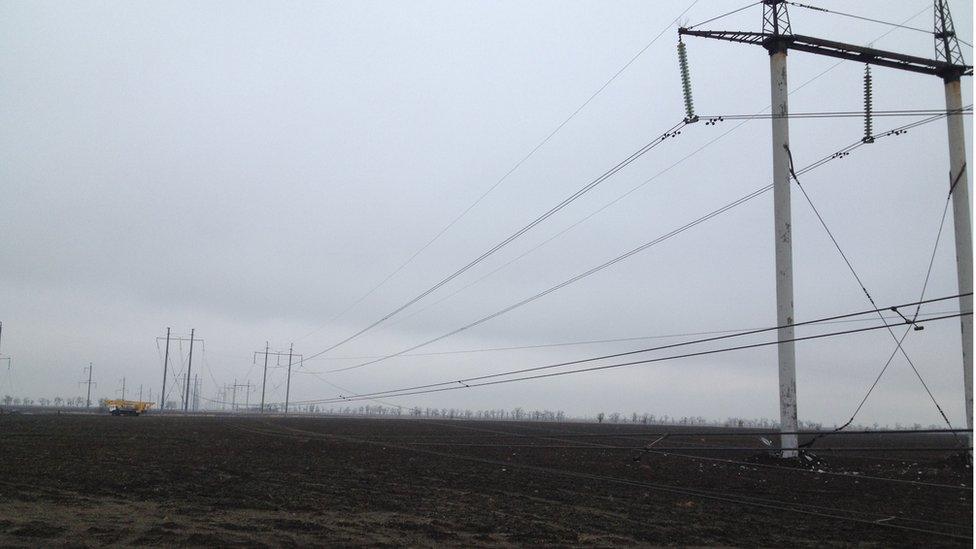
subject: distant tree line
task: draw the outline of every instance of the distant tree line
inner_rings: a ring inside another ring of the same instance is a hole
[[[297,412],[310,414],[343,415],[368,417],[373,416],[479,420],[504,421],[594,421],[599,423],[654,425],[675,425],[762,429],[775,430],[779,428],[779,422],[765,418],[751,418],[729,417],[724,420],[707,419],[701,416],[679,416],[632,412],[628,415],[620,412],[600,412],[594,417],[569,417],[563,410],[533,410],[517,407],[510,410],[502,409],[475,410],[454,408],[404,407],[373,405],[326,407],[315,405],[306,405],[293,408]],[[821,422],[798,421],[799,428],[805,430],[821,430],[825,427]],[[888,429],[892,427],[875,423],[871,425],[853,424],[848,429],[855,430]],[[893,429],[922,429],[923,425],[919,423],[908,425],[895,423]],[[930,425],[925,428],[938,429],[937,425]]]
[[[66,398],[58,396],[53,399],[43,398],[34,399],[27,397],[16,397],[9,395],[4,395],[1,402],[6,406],[35,406],[48,407],[52,406],[57,407],[84,407],[86,404],[86,397],[79,396]]]
[[[628,415],[620,412],[600,412],[594,417],[569,417],[561,410],[513,408],[509,410],[503,409],[472,410],[468,409],[425,407],[403,407],[365,404],[357,406],[327,407],[316,405],[292,405],[291,410],[297,413],[370,417],[402,417],[504,421],[538,421],[542,422],[585,421],[594,421],[598,423],[625,424],[702,426],[775,430],[779,428],[779,422],[765,418],[751,418],[729,417],[724,420],[707,419],[701,416],[678,416],[633,412]],[[5,395],[2,400],[3,406],[80,407],[86,407],[86,398],[81,396],[65,398],[60,397],[35,399]],[[849,430],[890,429],[922,429],[924,425],[917,423],[906,425],[895,423],[893,427],[874,423],[870,426],[852,423]],[[825,427],[821,422],[799,421],[799,428],[805,430],[820,430]],[[169,410],[181,409],[179,403],[168,400],[165,407]],[[272,413],[284,411],[276,404],[269,404],[267,410]],[[252,405],[246,408],[240,405],[240,411],[257,412],[257,406]],[[97,405],[102,408],[106,407],[105,398],[99,398]],[[924,428],[937,429],[941,427],[933,424]]]

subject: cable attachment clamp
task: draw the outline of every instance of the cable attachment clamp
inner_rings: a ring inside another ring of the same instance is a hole
[[[898,307],[891,307],[890,310],[894,312],[900,316],[903,320],[905,324],[909,324],[913,326],[913,331],[920,331],[924,330],[924,326],[906,317],[899,311]]]

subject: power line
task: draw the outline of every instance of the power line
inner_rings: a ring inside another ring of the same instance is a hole
[[[810,447],[818,440],[830,434],[836,434],[851,425],[873,391],[877,386],[886,371],[897,354],[907,336],[915,329],[915,325],[909,325],[900,338],[896,347],[889,356],[885,363],[846,423],[837,428],[831,433],[821,434],[806,443],[804,447]],[[964,171],[961,170],[955,181],[950,181],[950,188],[943,211],[921,290],[919,300],[923,300],[929,283],[939,245],[944,228],[946,218],[952,195],[952,191]],[[913,320],[919,318],[920,306],[918,305],[913,316]]]
[[[733,132],[747,122],[743,121],[712,139],[655,174],[569,226],[484,275],[424,308],[401,320],[405,320],[445,301],[501,271],[584,223],[671,170]],[[794,92],[804,87],[824,74],[830,69],[818,75],[796,88]]]
[[[834,431],[803,430],[791,431],[768,431],[752,427],[735,428],[723,427],[712,427],[712,431],[677,431],[659,430],[623,432],[605,432],[595,433],[591,432],[559,431],[548,430],[546,435],[530,433],[475,429],[479,434],[466,435],[478,438],[502,438],[506,437],[519,438],[524,437],[553,439],[557,436],[563,439],[594,438],[640,438],[665,437],[669,439],[682,438],[708,438],[712,437],[727,438],[774,436],[782,434],[791,434],[801,436],[814,436],[824,434],[834,434]],[[841,436],[885,435],[921,435],[967,433],[973,431],[970,429],[954,428],[956,429],[870,429],[848,430],[836,433]],[[446,438],[456,440],[465,436],[456,434],[448,435],[418,435],[410,434],[397,436],[383,435],[381,439],[400,438],[413,440]],[[487,437],[483,432],[494,433],[496,437]]]
[[[446,382],[437,385],[448,385],[437,388],[390,394],[384,394],[384,398],[389,398],[425,394],[477,387],[505,384],[515,382],[549,378],[651,363],[750,349],[786,343],[840,336],[877,330],[886,329],[888,325],[883,325],[828,333],[739,346],[636,361],[550,373],[478,383],[468,383],[469,379]],[[302,402],[306,403],[328,403],[369,399],[364,396],[353,395],[336,398]],[[969,312],[943,316],[927,319],[922,322],[929,322],[973,315]]]
[[[773,116],[762,112],[769,109],[768,106],[753,115],[738,115],[743,117],[743,121],[678,160],[659,172],[561,231],[518,256],[463,287],[440,299],[410,316],[414,316],[427,309],[440,303],[477,284],[496,273],[506,268],[590,219],[690,158],[736,130],[748,121],[750,116]],[[820,73],[807,80],[789,93],[795,93],[844,63],[844,60],[840,60]],[[925,12],[927,7],[908,18],[904,22],[912,20]],[[871,43],[885,37],[895,29],[892,29],[875,38]],[[912,126],[906,126],[904,130],[892,130],[895,131],[905,131]],[[943,113],[946,111],[932,111],[936,114]],[[858,117],[864,114],[858,112]],[[863,143],[857,142],[858,147]]]
[[[739,128],[748,121],[743,120],[733,127],[709,141],[691,153],[683,157],[655,175],[629,190],[625,193],[587,216],[582,220],[575,223],[568,228],[529,251],[531,252],[571,229],[588,220],[594,216],[657,178]],[[791,94],[797,92],[843,64],[845,60],[840,60],[821,72],[807,80],[792,90]],[[882,33],[867,44],[872,45],[892,33],[894,28]],[[904,24],[916,18],[926,12],[929,8],[924,8],[901,22]],[[858,142],[846,151],[841,151],[837,155],[845,155],[862,145],[862,142]],[[523,255],[505,264],[502,268],[527,255]],[[326,350],[311,356],[309,358],[317,357],[328,351]],[[913,124],[918,125],[927,123],[928,119]],[[828,158],[821,161],[822,164],[828,162],[834,158]],[[810,169],[816,168],[820,164],[814,164]],[[768,110],[770,106],[766,106],[762,111]],[[325,380],[317,374],[313,374],[320,379]],[[895,130],[885,135],[891,135]],[[327,381],[330,385],[336,386]],[[500,269],[496,269],[493,273]]]
[[[686,28],[691,29],[712,22],[745,10],[755,6],[763,2],[757,1],[742,7],[723,14],[709,19],[688,27]]]
[[[784,115],[776,113],[730,114],[712,115],[699,115],[700,119],[706,121],[707,126],[724,120],[756,120],[779,119],[809,119],[860,118],[864,117],[864,111],[824,111],[822,112],[797,112]],[[911,109],[871,111],[872,116],[883,117],[924,117],[941,114],[961,114],[972,115],[973,112],[971,106],[958,111],[950,112],[945,109]]]
[[[536,344],[528,345],[466,349],[418,353],[406,353],[400,356],[407,357],[423,357],[521,350],[590,345],[663,339],[708,335],[737,333],[751,331],[758,328],[739,328],[732,329],[676,333],[629,337]],[[380,358],[385,355],[363,355],[359,356],[320,357],[316,360],[364,360]],[[850,319],[824,322],[819,324],[826,324],[860,322],[865,322],[865,319]],[[920,317],[933,316],[958,312],[957,310],[942,311],[919,314]],[[901,316],[885,316],[885,321],[902,320]],[[306,369],[303,373],[310,374],[327,372],[316,372]]]
[[[608,365],[528,377],[480,383],[472,383],[496,378],[557,368],[584,363],[711,342],[778,330],[789,327],[796,327],[816,324],[820,322],[873,314],[877,309],[867,310],[781,326],[777,326],[751,332],[722,336],[594,357],[583,359],[472,377],[424,385],[331,398],[301,401],[303,403],[337,402],[362,399],[366,397],[384,396],[386,398],[488,385],[563,375],[640,364],[754,348],[777,344],[780,341],[766,342],[732,347],[625,363]],[[783,342],[798,341],[873,331],[887,327],[886,322],[884,325],[833,332],[785,340]],[[920,322],[928,322],[969,315],[973,312],[962,312],[926,319]],[[934,303],[961,297],[957,295],[924,301],[924,303]],[[901,307],[916,305],[918,301],[896,306]]]
[[[843,259],[847,267],[871,305],[877,308],[876,302],[867,289],[863,281],[856,271],[851,262],[843,250],[816,206],[798,178],[796,173],[793,169],[793,160],[789,147],[785,145],[789,160],[789,168],[790,174],[817,218],[836,249]],[[882,313],[878,311],[879,315],[887,328],[888,333],[895,342],[897,347],[908,363],[947,425],[952,428],[951,422],[934,396],[915,365],[901,344],[905,336],[900,339],[895,335],[894,331],[885,321]]]
[[[972,490],[971,486],[945,484],[906,479],[902,479],[861,474],[856,474],[818,469],[810,469],[784,466],[722,458],[711,456],[698,456],[676,453],[653,448],[646,448],[642,452],[672,457],[680,457],[695,460],[717,462],[744,466],[778,470],[782,470],[787,472],[834,476],[851,478],[856,481],[867,480],[900,483],[911,485],[956,490]],[[925,521],[918,519],[906,519],[910,521],[932,523],[935,521]],[[947,523],[935,523],[940,525],[953,526]]]
[[[466,270],[471,267],[483,260],[485,258],[480,258],[476,260],[475,260],[474,264],[470,264],[462,269],[461,271],[454,274],[450,276],[446,279],[436,285],[427,291],[416,297],[412,300],[410,301],[406,304],[395,310],[384,317],[382,318],[358,332],[357,332],[343,340],[342,340],[323,350],[313,354],[308,357],[310,359],[314,358],[329,351],[334,349],[343,344],[354,339],[363,333],[370,330],[379,324],[408,307],[417,301],[418,301],[444,284],[445,284],[465,270]],[[587,102],[578,109],[577,112],[580,110],[590,101],[615,79],[621,73],[631,64],[658,39],[659,39],[662,34],[676,22],[678,18],[689,10],[696,4],[698,0],[697,0],[691,5],[683,12],[670,24],[657,36],[648,44],[636,55],[623,67],[602,87],[589,99],[588,98]],[[806,86],[806,85],[819,78],[831,70],[832,70],[841,64],[844,61],[840,61],[826,70],[812,78],[794,90],[792,91],[796,91]],[[669,133],[675,132],[679,128],[687,124],[685,121],[674,126],[664,134],[665,137],[669,135]],[[574,114],[555,130],[552,135],[554,135],[556,131],[568,122],[576,113],[574,111]],[[695,154],[701,150],[702,149],[698,149],[691,154],[682,159],[678,163],[682,162],[683,161],[694,154]],[[914,15],[907,20],[909,20],[913,19],[925,11],[926,10],[922,10]],[[747,8],[757,4],[760,2],[756,2],[756,3],[747,6],[734,11],[740,11]],[[539,143],[541,144],[528,155],[529,156],[530,156],[540,147],[545,144],[545,140],[543,143]],[[889,33],[884,33],[886,34],[883,34],[874,40],[876,40],[882,38],[888,34]],[[722,136],[726,135],[732,131],[734,131],[738,127],[734,128],[725,134]],[[497,249],[492,249],[488,255],[489,255],[495,251],[497,251]],[[528,227],[524,230],[530,229],[535,224],[529,224],[532,225]],[[707,144],[709,145],[712,143],[717,140],[717,139],[710,142]],[[546,218],[547,217],[552,214],[544,214]],[[518,164],[511,170],[514,171],[514,169],[518,167]],[[466,210],[465,212],[461,214],[462,217],[467,211],[468,210]],[[505,242],[501,245],[503,246],[509,242]],[[551,139],[551,134],[550,137],[547,137],[546,140]],[[306,337],[310,334],[306,334],[306,336],[302,336],[302,338]],[[644,182],[644,184],[645,184],[651,180],[649,180]],[[502,181],[500,181],[494,186],[496,186]],[[520,237],[521,232],[517,233]],[[439,236],[439,235],[434,238],[436,240]],[[385,283],[385,279],[381,284]],[[502,178],[504,179],[508,174]],[[674,165],[670,166],[674,168]],[[480,201],[481,199],[482,198],[477,199]],[[561,208],[563,206],[560,206],[560,210]],[[371,289],[370,293],[373,291]],[[490,188],[488,192],[490,192]],[[458,219],[460,219],[460,216],[459,217]],[[527,156],[526,159],[528,158]],[[675,165],[677,164],[676,162]],[[452,224],[454,223],[453,221]],[[448,227],[449,228],[450,224]],[[409,259],[408,262],[410,261]],[[339,313],[342,314],[344,313]]]
[[[317,372],[305,371],[305,373],[312,375],[334,388],[347,393],[352,393],[353,391],[332,382],[323,377]],[[383,400],[373,398],[365,399],[366,400],[394,408],[398,408],[402,409],[408,407],[406,406],[387,402]],[[229,402],[219,399],[212,399],[201,396],[201,398],[214,404],[222,405],[230,404]],[[296,402],[293,404],[311,404],[301,401],[300,402]],[[272,405],[276,403],[269,403]]]
[[[387,355],[377,359],[350,366],[328,370],[329,373],[340,372],[356,369],[400,356],[409,352],[455,335],[519,308],[556,291],[586,278],[673,237],[731,209],[765,193],[769,189],[763,189],[727,205],[683,226],[612,259],[534,295],[451,331],[398,352]]]
[[[452,442],[408,442],[404,443],[413,446],[430,446],[492,448],[547,449],[631,450],[645,450],[640,446],[617,445],[563,444],[559,445],[527,444],[468,443]],[[818,448],[817,452],[834,452],[838,453],[855,452],[903,452],[907,453],[924,452],[958,452],[961,448],[953,447],[943,447],[912,446],[898,447],[877,446],[873,447],[830,447]],[[652,447],[656,452],[686,452],[690,451],[701,452],[746,452],[751,453],[769,451],[769,449],[760,447],[714,446],[669,447]]]
[[[470,428],[480,432],[472,437],[486,438],[485,432],[491,433],[498,438],[526,438],[534,440],[546,440],[575,443],[574,439],[582,437],[623,438],[630,436],[652,437],[657,436],[656,440],[641,448],[641,454],[654,454],[666,457],[677,457],[700,461],[718,462],[750,467],[754,470],[761,468],[779,470],[796,474],[810,474],[852,478],[856,483],[862,480],[869,480],[953,490],[971,490],[972,486],[936,483],[916,480],[874,476],[848,472],[826,471],[820,468],[812,469],[791,467],[708,456],[694,455],[655,450],[652,446],[657,442],[666,438],[705,437],[713,436],[724,437],[792,434],[809,436],[818,433],[814,431],[801,431],[786,433],[778,431],[774,433],[753,431],[752,433],[718,432],[711,431],[702,433],[670,431],[637,435],[629,434],[567,432],[544,429],[549,434],[523,433],[513,433],[501,430],[476,429]],[[847,435],[882,434],[910,434],[945,433],[947,430],[930,430],[905,430],[849,431],[842,433]],[[954,524],[919,519],[900,517],[901,520],[939,526],[956,527]],[[589,443],[592,448],[611,447],[600,443]],[[459,435],[448,435],[452,440],[456,440]],[[971,432],[971,430],[957,430],[963,432]],[[435,423],[439,425],[456,425]]]
[[[825,433],[814,431],[799,431],[787,433],[752,430],[748,432],[709,431],[705,432],[677,432],[671,431],[635,433],[581,433],[549,430],[546,434],[515,432],[493,429],[476,428],[448,423],[429,422],[435,424],[478,431],[471,436],[479,439],[488,438],[527,438],[533,440],[548,440],[578,444],[575,439],[582,438],[601,438],[660,437],[656,440],[695,437],[755,437],[765,435],[793,434],[811,436]],[[795,474],[807,474],[833,476],[850,478],[856,482],[863,480],[877,481],[953,490],[971,490],[971,486],[946,484],[852,473],[791,467],[708,456],[675,453],[673,448],[658,450],[647,445],[635,448],[645,454],[655,454],[667,457],[677,457],[700,461],[717,462],[745,466],[755,469],[760,468],[779,470]],[[893,430],[892,429],[842,431],[840,435],[891,435],[944,434],[948,432],[971,432],[971,430],[959,429],[949,431],[942,429]],[[439,439],[448,438],[454,441],[466,435],[419,436],[413,435],[392,436],[388,435],[374,439],[368,439],[370,443],[382,443],[391,439],[409,439],[413,445],[417,439]],[[902,520],[933,525],[955,527],[953,524],[914,518],[898,517]],[[614,448],[614,446],[598,443],[588,443],[587,449]],[[540,445],[526,445],[527,448],[544,448]],[[558,446],[557,448],[571,448],[575,446]],[[491,447],[510,447],[499,444]]]
[[[934,35],[933,31],[905,25],[866,17],[832,10],[816,6],[808,5],[790,1],[785,2],[796,7],[803,8],[811,10],[865,21],[882,24],[897,28],[921,32],[930,35]]]
[[[311,404],[357,400],[375,400],[369,397],[398,396],[389,394],[418,390],[452,386],[456,389],[459,385],[466,387],[473,381],[480,381],[519,374],[539,371],[633,355],[731,339],[774,331],[789,327],[811,326],[838,320],[853,318],[875,313],[878,309],[870,309],[827,317],[780,326],[774,326],[745,332],[699,339],[640,349],[527,368],[518,369],[449,381],[412,386],[389,390],[354,394],[332,398],[296,401],[295,404]],[[959,295],[955,295],[896,305],[896,308],[935,303],[959,298]],[[918,322],[923,322],[953,318],[972,313],[960,312],[929,318]],[[838,332],[836,334],[846,334],[879,329],[879,326]],[[686,355],[682,355],[674,358],[681,358]],[[739,350],[738,346],[731,350]],[[824,336],[815,336],[808,339]]]
[[[209,364],[205,350],[205,345],[201,352],[202,360],[215,387],[219,387],[221,385],[217,381],[213,373],[212,368]]]
[[[294,439],[300,436],[311,436],[329,438],[350,442],[394,448],[465,461],[523,469],[524,470],[635,487],[723,502],[790,512],[837,520],[843,520],[888,528],[925,533],[963,539],[972,539],[970,536],[925,529],[884,521],[873,520],[850,515],[870,515],[879,516],[878,513],[856,511],[792,502],[788,504],[775,500],[751,496],[740,496],[698,489],[678,487],[656,483],[651,483],[614,477],[527,464],[509,460],[505,461],[477,456],[455,454],[382,442],[365,440],[350,436],[304,430],[281,426],[276,426],[265,423],[266,427],[270,427],[276,431],[239,427],[238,429],[267,436],[277,436]]]
[[[379,358],[344,367],[328,370],[327,373],[342,372],[360,368],[400,356],[425,346],[452,336],[510,312],[556,291],[588,277],[644,251],[753,199],[772,189],[773,185],[769,184],[731,202],[684,225],[624,253],[612,259],[529,297],[453,330],[402,350]],[[800,173],[805,173],[830,161],[842,157],[839,153],[833,153],[800,170]],[[892,135],[899,135],[904,130],[897,129],[879,133],[876,139]],[[930,122],[946,115],[938,114],[924,120],[907,125],[913,127],[923,122]],[[856,143],[845,148],[840,151],[850,151],[864,143],[859,139]],[[313,358],[323,353],[317,353]]]
[[[886,137],[906,134],[910,130],[929,123],[947,116],[946,111],[941,113],[883,132],[873,135],[870,139],[877,140]],[[845,157],[855,150],[867,144],[863,139],[837,151],[832,155],[822,158],[816,162],[805,167],[797,172],[798,175],[802,175],[826,163],[836,159]],[[972,108],[971,104],[965,108]]]
[[[425,307],[399,320],[402,322],[453,297],[515,263],[587,221],[649,183],[736,130],[750,120],[773,117],[773,115],[761,111],[750,115],[728,115],[728,117],[737,117],[741,122],[670,165],[656,174],[559,232],[491,271]],[[905,133],[911,128],[928,122],[948,113],[944,110],[930,110],[935,118],[927,119],[889,131],[885,136]],[[845,60],[841,60],[815,76],[809,79],[789,93],[795,93],[842,64]],[[846,149],[835,153],[836,157],[846,156],[850,151],[864,145],[861,140]],[[723,119],[721,115],[705,122],[707,126]],[[927,10],[922,10],[905,21],[913,19]],[[826,156],[820,163],[824,163],[835,158]],[[891,31],[876,37],[875,41],[887,36]],[[971,111],[972,105],[965,107],[962,111]],[[856,116],[861,117],[863,113],[858,111]],[[903,111],[921,113],[922,111]],[[820,165],[816,164],[811,169]]]
[[[758,468],[781,470],[786,472],[845,477],[858,481],[863,480],[885,481],[895,483],[955,490],[972,490],[971,486],[938,483],[852,473],[792,467],[728,459],[716,457],[675,453],[672,449],[661,451],[653,447],[654,443],[665,439],[711,437],[731,438],[740,437],[752,437],[788,434],[809,436],[827,434],[825,431],[766,432],[754,429],[749,432],[722,431],[690,432],[672,431],[635,433],[586,433],[558,431],[543,428],[544,434],[517,432],[489,429],[468,428],[479,432],[470,436],[480,439],[489,438],[527,438],[533,440],[548,440],[576,444],[578,438],[642,438],[657,437],[655,441],[637,449],[643,454],[656,454],[668,457],[678,457],[701,461],[719,462]],[[845,431],[838,434],[845,435],[901,435],[940,434],[972,431],[967,429],[945,430],[924,429],[902,430],[879,429],[874,431],[868,430]],[[466,436],[454,434],[443,436],[427,436],[405,435],[401,437],[385,436],[378,440],[408,438],[413,441],[419,438],[431,439],[446,438],[455,441]],[[916,519],[905,519],[917,522],[952,527],[952,524]],[[598,442],[589,444],[592,448],[613,447]],[[434,422],[438,425],[455,425]]]
[[[429,240],[382,280],[344,309],[330,319],[327,325],[340,318],[374,293],[402,270],[464,217],[527,161],[540,149],[546,145],[556,134],[572,120],[655,43],[686,13],[694,7],[700,0],[695,0],[686,8],[605,82],[565,119],[559,124],[525,155],[521,158],[500,178]],[[298,338],[300,340],[322,329],[324,325]]]
[[[460,268],[387,314],[351,335],[340,341],[308,357],[314,358],[334,349],[354,339],[372,329],[440,288],[483,261],[556,213],[617,173],[668,139],[675,137],[681,133],[679,129],[688,124],[683,121],[672,126],[662,134],[642,147],[595,179],[591,181],[557,204],[512,234]]]
[[[915,31],[930,35],[934,35],[933,30],[929,30],[916,27],[908,26],[903,23],[895,23],[837,11],[815,6],[807,5],[789,1],[785,3],[801,8],[805,8],[811,10],[871,22],[882,24],[897,28]],[[960,42],[972,48],[973,47],[971,43],[957,36],[955,38]]]
[[[925,292],[929,283],[939,245],[944,228],[946,218],[953,192],[965,171],[960,169],[960,173],[956,176],[955,180],[951,182],[942,214],[939,226],[933,247],[923,284],[920,299],[924,298]],[[916,307],[915,318],[920,313]]]

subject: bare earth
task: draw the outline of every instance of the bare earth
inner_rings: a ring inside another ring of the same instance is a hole
[[[955,452],[908,452],[903,447],[958,447],[958,441],[946,435],[863,435],[826,438],[814,447],[853,449],[848,452],[815,452],[820,462],[787,463],[764,454],[759,436],[725,436],[729,431],[693,427],[393,419],[52,415],[0,415],[0,546],[257,546],[308,545],[349,546],[699,545],[972,546],[973,515],[972,468]],[[718,432],[724,436],[670,436],[652,448],[682,448],[664,453],[639,451],[665,432]],[[745,446],[756,450],[701,451],[694,448]],[[885,453],[867,451],[880,445],[893,449]]]

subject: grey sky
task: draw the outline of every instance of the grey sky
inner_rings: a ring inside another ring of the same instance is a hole
[[[0,220],[2,352],[14,358],[0,391],[30,397],[78,395],[83,366],[94,361],[98,396],[114,394],[122,377],[158,392],[163,371],[154,337],[196,329],[207,350],[193,359],[210,399],[217,384],[261,377],[250,356],[265,344],[310,355],[359,330],[457,269],[683,118],[673,27],[537,153],[414,262],[348,314],[328,322],[403,262],[506,172],[679,14],[691,2],[470,2],[0,2]],[[713,126],[694,124],[463,276],[389,322],[305,366],[315,372],[356,363],[346,357],[393,353],[493,312],[648,241],[770,182],[769,122],[751,121],[582,224],[482,282],[435,306],[427,306],[532,248],[658,173],[737,124],[728,120]],[[775,322],[771,196],[765,195],[596,275],[486,324],[423,349],[430,352],[772,326]],[[914,301],[919,293],[943,207],[948,167],[944,120],[872,144],[801,178],[879,304]],[[483,408],[523,406],[587,414],[611,410],[717,417],[777,417],[776,350],[769,348],[518,384],[398,399],[401,405]],[[893,349],[887,332],[797,345],[800,419],[843,423]],[[638,348],[647,341],[515,351],[397,358],[325,378],[356,391],[380,390]],[[753,113],[769,104],[768,55],[760,48],[694,38],[687,40],[697,112],[704,114]],[[870,307],[799,193],[793,195],[797,315],[801,321]],[[963,422],[958,322],[949,319],[910,335],[905,346],[953,421]],[[897,359],[862,413],[861,422],[937,423],[939,416],[904,361]],[[790,96],[793,112],[860,110],[863,66],[845,62]],[[875,68],[875,109],[939,109],[945,104],[939,79]],[[862,121],[855,119],[791,120],[791,147],[798,165],[805,165],[860,138]],[[794,32],[859,43],[882,36],[890,27],[790,8]],[[821,2],[817,5],[900,22],[925,9],[909,24],[927,29],[933,23],[930,0]],[[927,294],[932,298],[956,293],[950,216]],[[896,29],[874,45],[927,57],[934,55],[931,35]],[[794,51],[789,67],[792,89],[827,70],[837,61]],[[293,380],[293,399],[332,398],[337,391],[311,374],[298,373]],[[739,7],[744,3],[711,1],[696,4],[683,19],[692,24]],[[703,27],[760,30],[760,6]],[[972,41],[972,4],[951,2],[958,33]],[[283,369],[270,373],[269,401],[283,400]],[[908,119],[878,118],[877,131],[905,123]],[[972,101],[971,79],[965,79],[964,104]],[[955,310],[951,301],[926,310]]]

